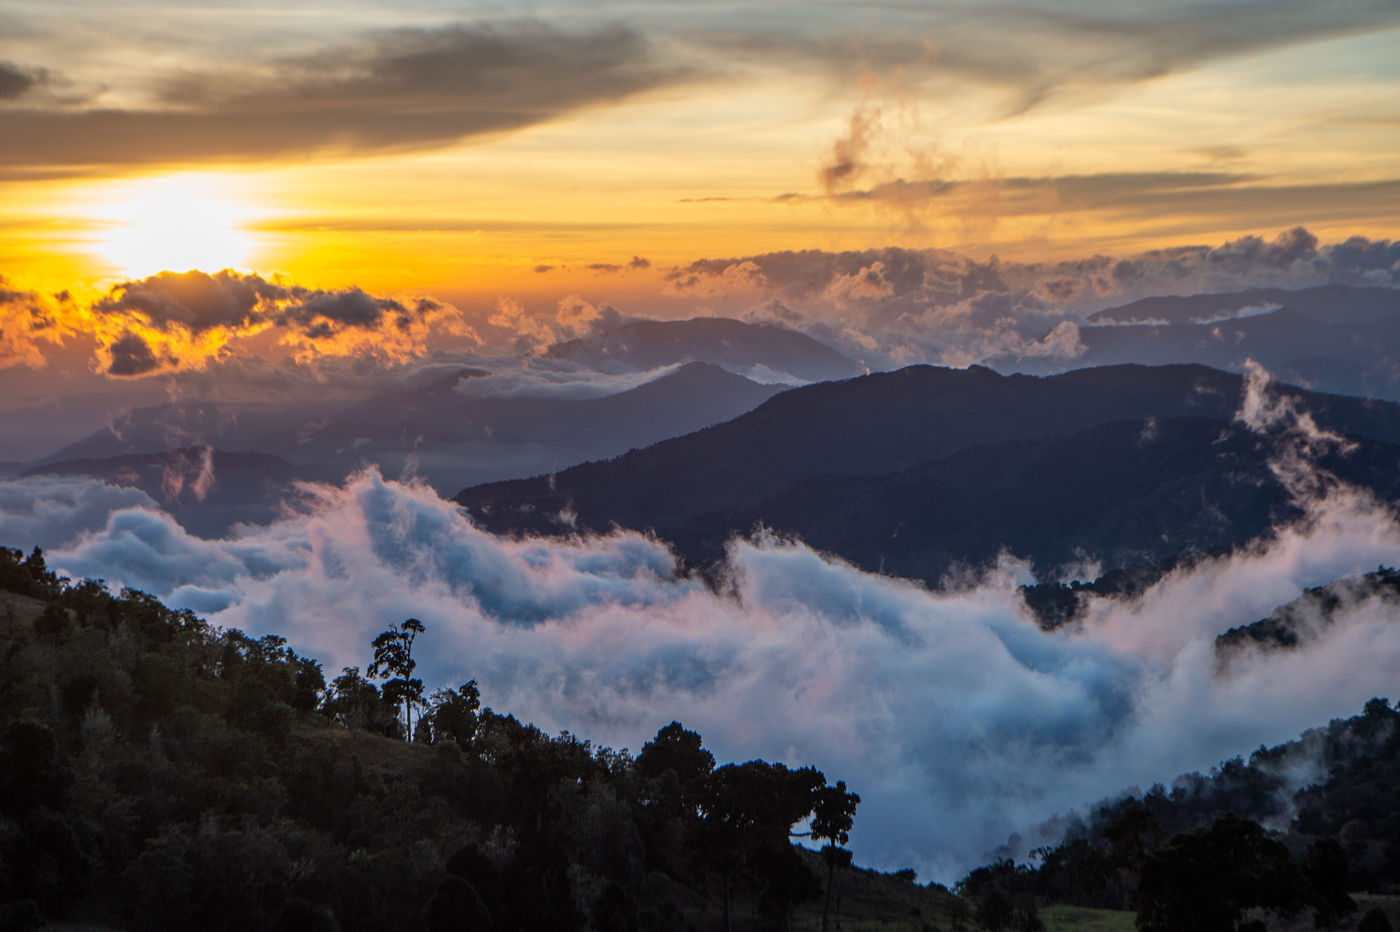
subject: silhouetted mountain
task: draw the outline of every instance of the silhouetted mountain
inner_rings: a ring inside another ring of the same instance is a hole
[[[415,471],[439,487],[453,488],[465,471],[482,481],[500,476],[556,469],[581,461],[616,454],[718,423],[745,413],[786,387],[758,384],[709,363],[692,363],[630,390],[601,398],[475,397],[442,387],[383,396],[355,405],[304,437],[297,451],[297,458],[336,462],[350,460],[376,462],[388,471],[397,471],[411,455]]]
[[[1204,324],[1239,318],[1285,306],[1323,323],[1361,323],[1400,316],[1400,290],[1381,287],[1359,287],[1338,283],[1303,289],[1259,288],[1227,293],[1150,297],[1098,312],[1087,319],[1094,324]]]
[[[265,523],[276,516],[280,507],[294,496],[294,483],[300,480],[344,478],[333,474],[294,465],[276,457],[252,452],[230,453],[206,447],[190,447],[157,453],[131,454],[98,459],[83,459],[48,463],[26,470],[23,475],[89,476],[117,485],[139,488],[179,520],[188,531],[205,536],[224,535],[237,522]]]
[[[602,370],[646,370],[680,362],[697,361],[709,362],[743,374],[757,377],[765,373],[784,381],[818,381],[847,378],[863,371],[858,363],[806,335],[777,325],[745,323],[732,318],[700,318],[678,321],[638,320],[598,334],[553,345],[546,354],[553,358],[577,360]]]
[[[711,514],[674,533],[682,552],[704,556],[718,555],[731,532],[760,525],[793,533],[817,549],[834,552],[866,569],[936,583],[951,567],[988,565],[1003,551],[1030,559],[1042,570],[1080,563],[1089,555],[1110,570],[1166,562],[1188,555],[1221,551],[1268,533],[1273,525],[1301,514],[1268,464],[1276,444],[1243,428],[1212,419],[1170,419],[1153,422],[1113,422],[1068,437],[977,446],[931,463],[885,477],[815,477],[731,519]],[[1328,456],[1320,464],[1350,483],[1373,489],[1386,499],[1400,498],[1400,445],[1367,443],[1346,456]]]
[[[1135,363],[1153,365],[1196,363],[1239,372],[1249,359],[1264,365],[1276,378],[1322,390],[1400,401],[1400,290],[1332,285],[1304,290],[1262,289],[1226,294],[1150,298],[1094,314],[1078,331],[1084,352],[1073,358],[999,356],[986,363],[1003,372],[1050,373],[1074,367]]]
[[[35,465],[132,455],[157,454],[193,446],[208,445],[219,449],[256,450],[278,454],[296,447],[299,436],[331,411],[339,410],[344,403],[264,404],[234,404],[210,401],[182,401],[167,404],[136,408],[114,419],[112,423],[38,461]]]
[[[403,437],[418,438],[421,444],[475,440],[526,442],[554,441],[616,449],[618,444],[648,443],[657,433],[675,429],[683,434],[747,411],[787,386],[761,385],[708,363],[690,363],[633,389],[599,398],[581,399],[546,397],[483,397],[456,393],[451,385],[384,395],[350,406],[325,425],[311,432],[304,445],[319,448],[358,443],[361,447],[400,446]]]
[[[630,390],[602,398],[477,397],[457,390],[463,380],[485,374],[475,368],[449,373],[412,388],[382,394],[358,403],[315,407],[237,406],[185,403],[135,410],[117,423],[59,451],[46,463],[157,453],[201,443],[223,448],[260,450],[323,473],[345,472],[370,462],[392,475],[406,469],[448,489],[460,487],[464,472],[472,482],[559,468],[588,459],[613,455],[732,418],[756,406],[785,387],[755,383],[710,364],[692,363]]]
[[[980,367],[964,371],[918,367],[789,391],[733,421],[606,462],[584,464],[551,477],[483,485],[457,496],[483,526],[496,531],[558,531],[561,511],[579,528],[604,531],[613,525],[654,530],[692,560],[713,560],[729,537],[760,525],[794,535],[870,569],[937,582],[951,565],[989,561],[1003,547],[1046,568],[1091,556],[1114,568],[1230,546],[1256,536],[1290,513],[1287,494],[1267,465],[1273,442],[1230,425],[1243,391],[1240,377],[1199,367],[1128,367],[1078,371],[1055,377],[1000,376]],[[1282,389],[1331,428],[1365,440],[1352,455],[1323,463],[1346,478],[1390,496],[1400,491],[1394,469],[1400,450],[1400,406]]]

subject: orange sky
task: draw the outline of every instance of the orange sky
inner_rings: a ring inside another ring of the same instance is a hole
[[[780,4],[752,22],[694,10],[667,18],[660,7],[541,4],[534,20],[495,17],[487,5],[397,7],[344,2],[332,30],[301,7],[19,0],[6,6],[11,29],[0,30],[0,131],[10,135],[0,159],[0,269],[11,280],[51,289],[188,267],[275,270],[315,284],[460,295],[586,288],[596,276],[576,267],[646,256],[656,265],[781,249],[907,246],[1036,259],[1209,241],[1305,224],[1323,238],[1393,235],[1400,212],[1399,16],[1393,3],[1087,5],[1071,18],[1056,4],[1031,4],[1018,23],[997,5],[878,11],[855,20],[840,4]]]
[[[411,309],[427,296],[458,308],[453,323],[434,311],[414,318],[432,337],[371,331],[395,352],[424,352],[442,333],[460,341],[518,332],[523,345],[569,334],[564,307],[613,305],[631,314],[790,313],[794,281],[780,287],[743,264],[746,257],[786,250],[946,249],[983,264],[992,256],[1026,264],[1262,237],[1304,226],[1321,242],[1394,239],[1400,224],[1400,7],[1391,0],[1230,0],[1214,4],[1040,0],[874,6],[778,0],[756,11],[726,4],[620,4],[547,0],[503,16],[495,4],[326,0],[316,3],[11,0],[0,16],[0,365],[35,365],[84,333],[98,341],[90,366],[111,369],[113,348],[127,334],[142,334],[145,372],[218,356],[233,332],[251,339],[309,293],[357,302],[362,291]],[[252,329],[200,329],[121,298],[120,283],[162,272],[230,268],[288,287]],[[323,320],[286,333],[288,352],[367,351],[370,330],[337,330],[332,342]],[[841,327],[852,292],[838,277],[806,297],[804,319]],[[726,257],[703,287],[678,288],[691,262]],[[911,359],[887,320],[880,341],[894,360]],[[849,327],[836,335],[858,347],[873,337]]]

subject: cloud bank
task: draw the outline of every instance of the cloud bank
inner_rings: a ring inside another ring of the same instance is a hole
[[[698,260],[658,271],[662,287],[649,304],[657,318],[703,315],[727,316],[799,330],[876,370],[923,362],[963,367],[997,356],[1049,357],[1072,361],[1084,351],[1077,329],[1092,313],[1148,296],[1217,293],[1260,287],[1299,288],[1333,283],[1400,288],[1400,242],[1356,237],[1327,245],[1302,226],[1269,237],[1247,236],[1215,246],[1185,246],[1118,257],[1100,255],[1051,263],[980,260],[946,250],[886,248],[838,252],[803,250]],[[373,373],[391,367],[495,364],[475,354],[488,352],[521,358],[539,355],[556,343],[608,331],[645,318],[611,305],[608,283],[594,295],[565,294],[543,306],[528,306],[516,296],[500,295],[491,307],[464,310],[433,298],[373,295],[357,287],[319,289],[273,277],[229,271],[165,273],[119,284],[90,305],[25,290],[0,280],[0,367],[44,367],[63,346],[96,339],[91,367],[117,378],[168,373],[202,380],[207,394],[250,381],[308,390],[347,380],[364,384]],[[635,282],[627,298],[639,301]]]

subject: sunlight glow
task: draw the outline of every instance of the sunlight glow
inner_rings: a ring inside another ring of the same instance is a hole
[[[228,178],[202,173],[160,176],[115,184],[89,206],[88,213],[106,227],[93,246],[98,255],[125,276],[142,277],[162,271],[215,270],[226,268],[243,268],[255,243],[245,227],[255,211],[238,196]]]

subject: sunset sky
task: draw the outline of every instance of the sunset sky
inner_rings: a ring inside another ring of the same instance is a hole
[[[1078,807],[1295,736],[1394,688],[1400,663],[1390,575],[1340,608],[1276,611],[1312,588],[1400,562],[1400,53],[1400,0],[657,0],[0,0],[0,546],[43,549],[59,574],[140,590],[226,630],[278,636],[331,671],[360,663],[384,624],[418,617],[431,632],[421,674],[429,689],[479,679],[484,702],[544,727],[635,750],[673,716],[702,731],[719,759],[813,762],[863,794],[859,862],[952,882],[1008,838]],[[1267,649],[1277,631],[1298,619],[1298,649]],[[1023,591],[1023,585],[1102,579],[1106,586]],[[45,610],[41,634],[78,645]]]
[[[565,299],[669,316],[713,310],[693,295],[667,310],[681,269],[694,262],[793,250],[941,249],[970,259],[1034,263],[1275,236],[1302,226],[1321,244],[1393,238],[1400,210],[1400,7],[1391,0],[1231,0],[1197,4],[1097,0],[954,3],[769,3],[471,2],[96,2],[92,0],[8,0],[0,10],[0,262],[12,316],[24,297],[30,317],[103,333],[86,311],[121,282],[169,271],[236,269],[312,289],[356,289],[401,301],[430,298],[464,310],[458,335],[521,328]],[[207,335],[192,331],[174,342],[186,352]],[[99,341],[116,342],[131,323],[122,319]],[[10,360],[37,359],[32,349],[10,347]],[[30,325],[11,322],[0,346]]]

